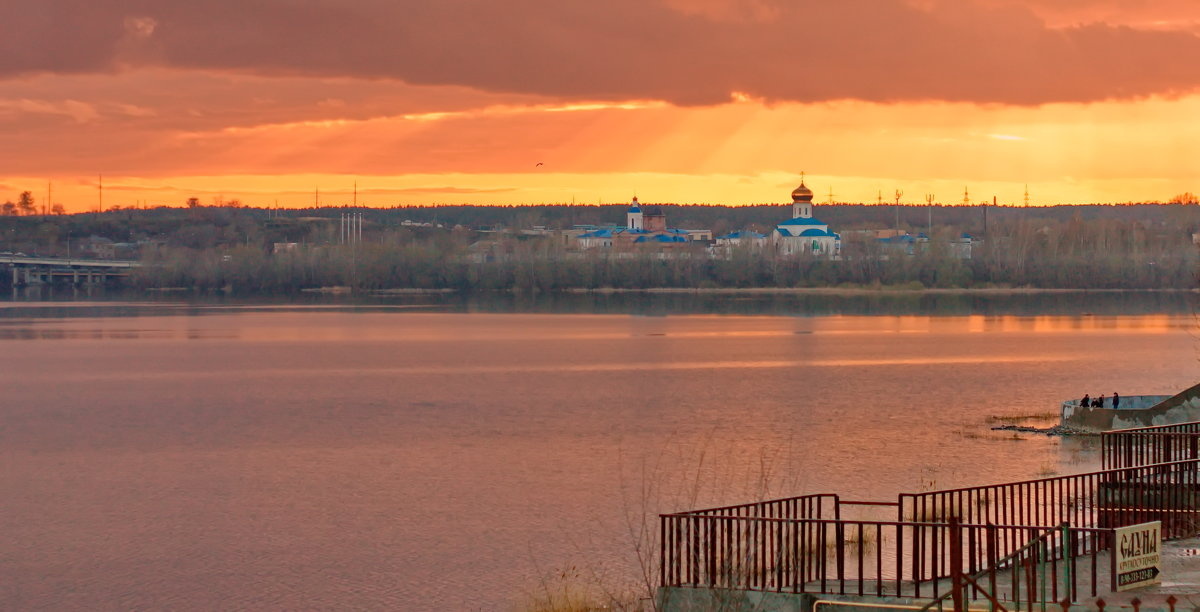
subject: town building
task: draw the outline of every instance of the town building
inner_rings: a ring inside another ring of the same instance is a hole
[[[831,231],[828,225],[813,216],[813,192],[804,183],[803,178],[801,184],[792,193],[792,218],[778,224],[770,238],[781,255],[797,255],[801,254],[829,258],[839,257],[841,247],[841,236]]]
[[[767,235],[749,230],[741,230],[718,237],[715,242],[715,246],[719,248],[734,248],[742,246],[761,247],[765,245],[768,239]]]
[[[575,243],[580,249],[587,250],[599,248],[614,248],[640,246],[665,247],[684,245],[691,242],[708,242],[712,240],[712,231],[708,230],[668,228],[665,213],[660,206],[643,206],[635,196],[626,212],[626,225],[589,228],[581,233],[574,234]]]

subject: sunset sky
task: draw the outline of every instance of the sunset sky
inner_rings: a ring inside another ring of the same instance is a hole
[[[359,204],[620,202],[637,194],[643,201],[734,204],[784,202],[804,171],[819,200],[870,201],[902,189],[905,201],[962,202],[965,186],[974,201],[1022,202],[1026,183],[1036,203],[1162,201],[1200,186],[1200,2],[1180,0],[207,0],[40,0],[0,3],[0,135],[0,201],[30,189],[40,205],[52,180],[54,201],[76,212],[97,207],[97,176],[104,175],[104,207],[239,199],[249,205],[311,206],[317,188],[323,205],[347,204],[357,181]]]

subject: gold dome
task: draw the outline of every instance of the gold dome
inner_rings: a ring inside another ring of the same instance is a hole
[[[802,180],[802,184],[791,193],[794,202],[805,201],[811,201],[813,198],[813,192],[808,188],[805,185]]]

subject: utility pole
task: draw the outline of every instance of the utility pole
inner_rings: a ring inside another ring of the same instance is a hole
[[[98,175],[98,212],[103,212],[103,194],[102,175]]]
[[[927,194],[926,196],[928,217],[928,235],[931,239],[932,235],[932,207],[935,196],[932,194]]]
[[[903,193],[901,190],[897,189],[895,192],[895,225],[896,235],[899,236],[899,229],[900,217],[899,212],[900,200]]]
[[[1030,196],[1028,188],[1028,184],[1026,184],[1025,187],[1024,200],[1024,204],[1027,209],[1030,204]]]

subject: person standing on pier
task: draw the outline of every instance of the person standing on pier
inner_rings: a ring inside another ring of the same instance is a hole
[[[1090,398],[1090,394],[1085,394],[1080,401],[1080,407],[1090,407],[1091,405]]]
[[[1118,393],[1114,392],[1112,400],[1112,408],[1115,410],[1119,409],[1120,397]]]

